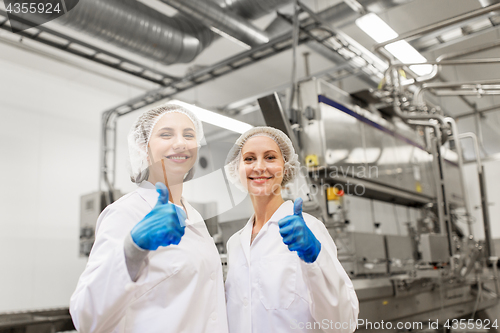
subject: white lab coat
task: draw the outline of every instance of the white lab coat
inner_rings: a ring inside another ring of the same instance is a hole
[[[80,278],[76,289],[70,300],[70,311],[75,326],[80,333],[95,332],[178,333],[185,332],[228,333],[221,261],[215,245],[200,214],[182,198],[187,214],[185,233],[179,244],[161,248],[150,252],[136,282],[132,282],[126,266],[124,252],[124,240],[131,230],[156,204],[158,197],[155,186],[148,182],[143,182],[137,190],[121,198],[106,208],[98,218],[96,230],[96,240],[91,252],[87,266]]]
[[[284,244],[280,234],[278,221],[288,215],[293,215],[294,202],[286,201],[278,209],[260,231],[250,246],[250,242],[254,216],[251,217],[245,227],[233,235],[227,242],[228,258],[228,272],[226,282],[226,293],[229,329],[229,333],[298,332],[354,332],[359,310],[359,304],[352,283],[337,258],[337,249],[324,224],[309,214],[303,213],[304,220],[321,244],[321,250],[315,262],[310,264],[304,262]]]

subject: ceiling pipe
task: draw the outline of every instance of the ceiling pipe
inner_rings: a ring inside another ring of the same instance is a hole
[[[169,17],[158,12],[140,2],[133,0],[82,0],[73,10],[53,21],[61,25],[70,27],[99,39],[147,58],[167,64],[191,62],[201,51],[203,47],[199,40],[182,30],[182,26],[179,19]]]
[[[387,80],[393,72],[395,70],[396,70],[412,66],[429,65],[433,65],[433,70],[430,74],[426,76],[418,77],[414,78],[415,82],[421,83],[432,80],[434,78],[438,75],[440,66],[449,66],[472,65],[480,65],[482,64],[487,65],[496,64],[500,64],[500,58],[491,58],[469,59],[447,60],[442,60],[446,58],[438,58],[437,61],[431,61],[420,63],[415,63],[393,64],[389,66],[384,75],[385,79]],[[447,81],[442,83],[445,84],[449,82]]]
[[[190,0],[160,0],[163,2],[183,13],[188,16],[197,20],[209,28],[214,28],[219,31],[226,34],[247,45],[251,46],[255,46],[267,43],[269,39],[268,35],[251,24],[244,19],[233,13],[223,9],[216,4],[210,1]]]
[[[360,10],[356,11],[349,5],[345,2],[341,2],[320,12],[316,13],[317,17],[332,27],[340,27],[354,22],[356,18],[361,17]],[[367,11],[375,13],[380,13],[388,9],[413,1],[414,0],[358,0],[355,7],[363,7]],[[306,44],[311,50],[336,64],[340,64],[345,63],[345,59],[339,55],[334,53],[329,49],[323,45],[312,40]],[[271,22],[265,30],[271,38],[276,37],[285,33],[291,33],[292,28],[289,22],[279,16]],[[379,79],[375,79],[361,72],[358,78],[371,86],[379,84]]]
[[[138,55],[167,65],[178,63],[188,63],[192,61],[207,47],[212,43],[216,36],[213,32],[198,20],[180,13],[172,17],[167,16],[136,0],[82,0],[73,10],[53,21],[59,24],[85,33],[91,36]],[[216,4],[222,5],[227,12],[239,13],[245,11],[244,17],[255,19],[291,1],[292,0],[243,0],[229,1],[215,0]],[[247,23],[239,23],[238,27],[232,27],[236,30],[251,26]],[[228,18],[226,22],[237,23]],[[262,39],[262,35],[253,37]],[[246,29],[247,34],[253,34]]]
[[[374,47],[375,51],[384,56],[385,58],[385,54],[380,49],[390,44],[402,40],[410,40],[438,30],[445,27],[461,22],[468,19],[480,16],[485,15],[493,11],[500,9],[500,2],[492,5],[447,19],[403,34],[393,39],[380,43],[376,44]]]
[[[345,1],[328,8],[317,14],[322,18],[322,19],[331,23],[333,27],[341,27],[354,22],[358,18],[362,15],[360,11],[354,11]],[[408,3],[414,0],[358,0],[357,2],[363,7],[366,12],[378,14],[386,11],[391,8]]]
[[[423,95],[425,91],[432,89],[452,89],[454,88],[463,89],[463,93],[469,95],[492,95],[490,94],[498,95],[497,90],[500,84],[500,79],[494,80],[485,80],[462,82],[449,82],[427,83],[424,84],[415,91],[413,99],[413,104],[417,106],[421,106],[425,104],[423,100]],[[492,90],[492,92],[488,93],[488,90]]]
[[[479,110],[461,114],[454,117],[454,118],[458,120],[458,119],[468,117],[473,116],[477,114],[481,115],[488,112],[496,111],[500,111],[500,105],[494,105],[494,106]]]
[[[250,20],[256,19],[261,17],[266,14],[271,12],[284,5],[291,3],[291,0],[211,0],[213,1],[222,8],[230,11],[245,19]]]

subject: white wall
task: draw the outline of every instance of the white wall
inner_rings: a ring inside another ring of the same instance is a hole
[[[103,67],[72,59],[88,69],[80,69],[59,59],[57,54],[40,55],[28,50],[33,43],[25,40],[22,45],[16,41],[22,48],[0,42],[0,123],[2,127],[0,134],[0,172],[2,179],[0,190],[0,312],[66,306],[87,260],[78,256],[79,218],[80,195],[96,191],[98,186],[98,167],[101,112],[141,92],[141,83],[125,84],[118,82],[128,77],[118,77]],[[41,48],[44,53],[50,50]]]

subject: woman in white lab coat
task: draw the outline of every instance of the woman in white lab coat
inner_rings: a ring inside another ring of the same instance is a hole
[[[70,312],[76,328],[79,332],[102,332],[173,333],[188,332],[227,333],[227,324],[222,269],[219,254],[201,216],[182,196],[183,182],[192,177],[198,150],[203,133],[201,123],[191,111],[174,104],[167,104],[144,112],[136,122],[129,136],[129,147],[131,162],[131,178],[139,187],[107,207],[99,216],[96,227],[96,238],[88,262],[70,302]]]
[[[228,273],[225,281],[229,329],[229,333],[296,332],[354,332],[359,310],[358,300],[351,282],[338,260],[336,247],[323,223],[311,215],[302,212],[302,199],[298,198],[295,202],[282,200],[281,188],[298,174],[299,163],[290,140],[282,131],[269,127],[256,127],[242,134],[229,154],[225,169],[229,179],[236,185],[250,194],[254,209],[254,213],[244,228],[233,235],[227,242],[228,260]]]

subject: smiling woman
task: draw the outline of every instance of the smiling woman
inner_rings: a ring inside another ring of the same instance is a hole
[[[96,239],[86,268],[81,276],[70,303],[70,311],[75,326],[79,332],[176,332],[227,333],[227,324],[221,262],[217,249],[200,214],[182,197],[183,182],[192,177],[200,143],[203,136],[201,123],[193,113],[179,105],[167,104],[147,111],[136,122],[129,136],[129,146],[131,162],[131,179],[138,184],[139,188],[110,205],[99,216],[96,228]]]
[[[150,165],[149,170],[148,181],[153,184],[159,182],[163,182],[169,188],[174,203],[179,204],[180,196],[179,185],[183,183],[186,176],[193,168],[197,158],[198,144],[197,144],[195,127],[193,121],[185,114],[177,112],[172,112],[163,115],[158,121],[151,132],[150,138],[148,144],[148,162]]]
[[[282,131],[269,127],[256,127],[242,134],[228,156],[225,171],[230,181],[250,194],[254,211],[246,226],[227,241],[228,261],[228,272],[226,282],[226,292],[229,332],[234,333],[269,332],[288,332],[292,330],[300,332],[352,332],[352,323],[356,323],[359,310],[359,305],[352,283],[337,258],[337,249],[324,224],[313,216],[302,212],[302,199],[285,202],[281,195],[281,188],[296,176],[299,166],[298,158],[290,140]],[[305,323],[329,323],[333,325],[309,328]]]

